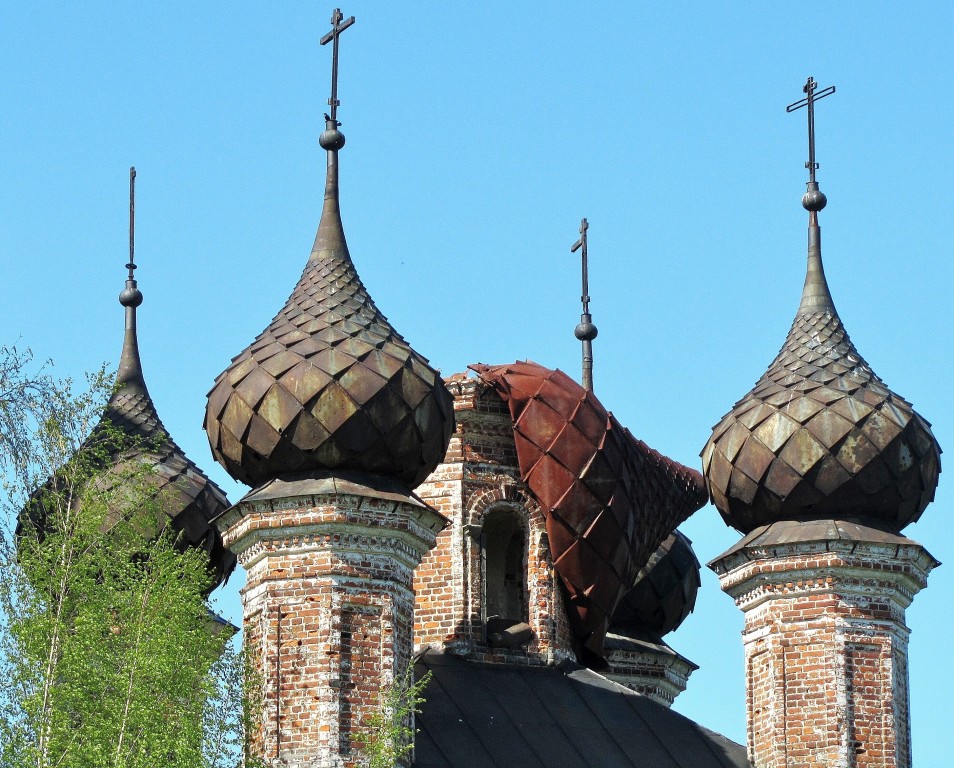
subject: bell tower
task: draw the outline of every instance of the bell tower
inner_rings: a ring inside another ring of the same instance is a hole
[[[818,214],[828,203],[815,178],[814,101],[835,91],[834,86],[816,92],[817,84],[809,77],[803,99],[788,106],[788,112],[807,106],[809,133],[809,179],[802,203],[809,215],[807,275],[798,310],[781,351],[752,390],[718,423],[701,454],[709,494],[727,523],[745,534],[740,542],[710,563],[725,590],[743,611],[749,758],[760,768],[911,768],[908,680],[908,635],[904,612],[938,563],[920,544],[900,534],[933,500],[940,470],[940,449],[927,421],[877,377],[853,345],[834,306],[822,263]]]
[[[339,207],[338,156],[346,141],[336,116],[339,35],[355,21],[335,9],[331,30],[320,42],[333,44],[332,93],[319,144],[328,153],[324,203],[315,243],[298,284],[272,322],[217,379],[209,395],[205,426],[215,458],[236,478],[254,489],[217,520],[224,539],[248,572],[243,597],[245,639],[262,692],[254,712],[253,751],[272,766],[346,767],[357,764],[356,737],[366,726],[368,715],[379,707],[379,693],[406,674],[413,649],[413,572],[447,521],[411,492],[441,461],[453,428],[452,400],[438,373],[395,331],[375,305],[356,272],[345,239]]]

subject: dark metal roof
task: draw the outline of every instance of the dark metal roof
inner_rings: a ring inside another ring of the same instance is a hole
[[[424,692],[426,700],[416,720],[417,732],[414,768],[750,768],[744,748],[654,701],[574,664],[546,667],[484,664],[430,651],[419,658],[415,671],[418,679],[429,670],[433,676]]]
[[[940,448],[927,422],[913,410],[912,405],[889,389],[855,349],[834,306],[823,269],[817,211],[810,212],[808,266],[800,306],[781,351],[752,390],[718,423],[702,452],[703,466],[711,498],[728,524],[744,532],[777,520],[811,517],[832,518],[855,516],[884,520],[897,531],[917,519],[934,496],[940,470]]]
[[[812,519],[796,521],[780,521],[754,529],[734,545],[708,563],[709,567],[733,554],[750,548],[762,549],[794,543],[817,542],[843,542],[847,543],[860,542],[898,546],[920,546],[917,542],[892,531],[888,524],[866,519],[841,520],[833,519]],[[939,561],[934,560],[935,565],[940,565]]]
[[[665,457],[632,436],[595,397],[563,373],[528,361],[499,366],[475,365],[470,367],[486,382],[492,385],[510,409],[520,473],[546,515],[549,544],[555,567],[568,594],[569,616],[581,659],[598,665],[609,618],[621,596],[634,585],[638,572],[668,535],[707,499],[701,474]]]
[[[268,327],[219,376],[209,394],[205,425],[215,459],[237,480],[253,486],[287,474],[325,469],[347,469],[392,477],[413,490],[443,458],[453,427],[452,399],[439,375],[392,327],[376,307],[354,268],[343,233],[338,196],[338,148],[344,138],[329,144],[326,189],[321,220],[311,255],[291,296]]]

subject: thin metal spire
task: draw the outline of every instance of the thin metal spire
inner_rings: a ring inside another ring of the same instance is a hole
[[[330,108],[330,115],[326,118],[335,123],[337,108],[340,104],[337,95],[338,65],[339,57],[339,44],[338,39],[341,33],[355,22],[356,17],[352,16],[345,20],[340,9],[336,7],[331,18],[332,30],[323,36],[320,40],[320,45],[326,45],[329,41],[333,43],[331,96],[328,101]]]
[[[592,392],[593,386],[592,370],[593,366],[592,340],[596,338],[598,333],[596,326],[592,322],[592,318],[589,309],[590,296],[588,290],[588,246],[587,239],[588,223],[587,219],[583,218],[579,229],[580,237],[571,247],[571,254],[581,249],[582,263],[582,293],[581,298],[583,310],[580,323],[576,326],[574,334],[582,343],[582,384],[585,390]]]
[[[129,171],[130,187],[129,210],[129,261],[126,265],[128,272],[124,288],[119,296],[119,303],[125,307],[125,333],[123,347],[117,377],[117,384],[139,388],[145,393],[145,384],[142,372],[138,346],[136,319],[136,309],[144,300],[133,273],[136,268],[134,261],[135,237],[135,186],[136,170],[132,166]]]
[[[827,205],[827,198],[819,189],[815,173],[819,166],[815,159],[814,101],[835,93],[835,86],[831,86],[816,92],[817,84],[810,76],[802,90],[807,95],[802,99],[787,106],[786,111],[790,113],[807,105],[808,123],[808,140],[809,158],[805,165],[809,170],[809,179],[807,189],[802,198],[802,205],[809,213],[808,250],[808,260],[806,277],[798,313],[836,312],[833,301],[825,276],[821,254],[821,237],[817,214]]]

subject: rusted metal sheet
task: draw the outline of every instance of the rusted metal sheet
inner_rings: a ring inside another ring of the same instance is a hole
[[[571,623],[584,660],[599,659],[608,622],[620,598],[634,585],[639,571],[676,526],[707,501],[702,475],[659,454],[622,427],[594,396],[564,374],[527,361],[501,366],[474,365],[470,367],[508,403],[513,424],[520,473],[545,512],[551,554],[569,599]]]

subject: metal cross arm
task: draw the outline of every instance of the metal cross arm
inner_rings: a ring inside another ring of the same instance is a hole
[[[815,101],[832,94],[836,92],[836,86],[830,86],[813,94],[811,98]],[[786,111],[790,113],[807,105],[810,98],[806,97],[787,106]]]
[[[338,35],[353,24],[356,21],[354,15],[342,21],[343,17],[341,13],[340,9],[336,9],[335,14],[332,18],[333,29],[324,35],[320,40],[320,44],[324,45],[333,40]]]

